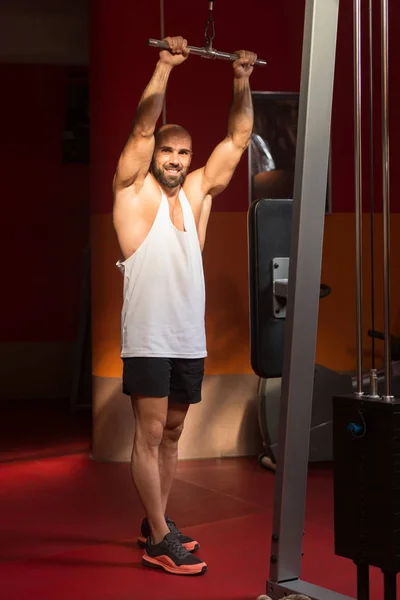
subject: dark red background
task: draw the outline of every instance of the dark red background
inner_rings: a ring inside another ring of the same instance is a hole
[[[40,65],[1,65],[2,98],[1,155],[2,215],[3,233],[0,239],[0,252],[2,257],[1,342],[66,341],[76,339],[84,249],[88,242],[89,222],[89,186],[87,165],[66,165],[62,163],[62,140],[64,124],[65,97],[68,69],[64,67]]]

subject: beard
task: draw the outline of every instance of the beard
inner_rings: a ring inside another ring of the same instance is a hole
[[[187,169],[183,169],[174,175],[169,174],[165,171],[164,167],[158,167],[153,160],[151,166],[151,171],[156,180],[162,185],[168,188],[174,188],[183,184],[186,178],[187,173]]]

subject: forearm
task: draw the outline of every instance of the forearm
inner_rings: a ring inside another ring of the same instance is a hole
[[[233,141],[235,145],[241,148],[246,148],[249,142],[253,128],[254,117],[253,106],[251,91],[248,77],[234,78],[233,91],[233,96],[229,113],[228,124],[228,135]]]
[[[134,118],[132,130],[134,134],[139,134],[143,136],[149,136],[153,135],[157,122],[161,114],[165,97],[168,82],[170,74],[173,68],[172,66],[159,61],[156,66],[154,73],[149,83],[143,93]]]

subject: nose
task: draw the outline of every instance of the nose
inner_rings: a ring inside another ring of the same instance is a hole
[[[175,152],[171,154],[170,159],[170,164],[174,166],[179,166],[180,162],[179,155],[177,152]]]

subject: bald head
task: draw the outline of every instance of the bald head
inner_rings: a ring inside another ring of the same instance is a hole
[[[167,142],[172,139],[178,140],[183,142],[187,142],[188,147],[191,151],[192,147],[192,140],[190,135],[188,131],[183,127],[179,125],[175,124],[165,124],[158,128],[155,133],[155,137],[156,147]]]
[[[170,188],[175,188],[183,184],[190,166],[192,155],[192,140],[188,131],[183,126],[172,124],[167,124],[160,127],[155,133],[155,147],[151,167],[151,171],[153,175],[161,185]]]

